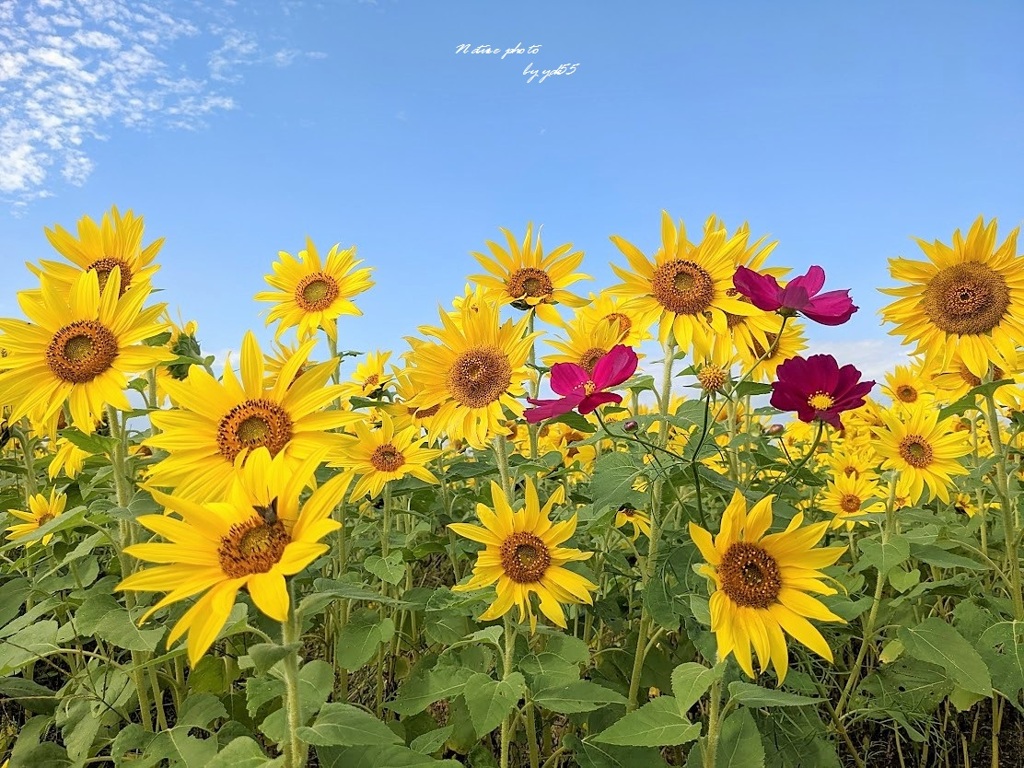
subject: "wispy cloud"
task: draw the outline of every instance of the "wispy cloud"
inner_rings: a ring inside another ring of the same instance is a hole
[[[273,46],[235,25],[233,17],[241,11],[231,3],[190,5],[192,15],[174,14],[148,3],[131,0],[0,0],[0,198],[17,208],[34,199],[52,196],[56,176],[72,186],[84,184],[95,166],[89,149],[119,126],[139,129],[157,125],[174,129],[200,129],[211,114],[238,106],[228,89],[240,80],[242,67],[257,65],[288,66],[300,57],[323,58],[323,53]],[[181,60],[179,47],[183,40],[209,53],[189,61]]]

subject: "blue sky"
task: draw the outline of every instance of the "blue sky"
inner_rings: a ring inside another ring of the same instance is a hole
[[[238,347],[245,328],[263,328],[264,307],[252,301],[279,250],[298,251],[308,233],[319,246],[352,245],[375,271],[376,287],[358,300],[366,315],[342,321],[342,348],[405,350],[402,337],[431,322],[478,268],[470,255],[505,226],[521,235],[528,220],[543,225],[546,245],[570,241],[587,252],[584,269],[596,279],[578,287],[596,291],[615,282],[608,261],[624,262],[607,237],[618,233],[649,252],[656,246],[662,208],[697,231],[710,213],[781,241],[771,261],[802,272],[813,262],[826,267],[829,288],[851,287],[861,310],[846,327],[809,329],[815,351],[831,351],[873,373],[893,360],[898,347],[881,326],[877,311],[887,300],[873,289],[889,284],[886,258],[919,254],[912,237],[946,240],[981,214],[999,217],[1001,235],[1022,222],[1024,51],[1018,43],[1024,8],[1019,2],[711,3],[482,2],[466,0],[346,2],[130,2],[126,0],[0,0],[0,261],[4,268],[0,315],[17,315],[14,290],[33,286],[23,261],[53,257],[41,228],[118,206],[145,215],[149,237],[166,236],[157,282],[174,312],[199,321],[202,345],[211,353]],[[541,46],[535,54],[456,54],[463,43],[499,48]],[[574,74],[526,82],[529,64],[540,70],[578,63]]]

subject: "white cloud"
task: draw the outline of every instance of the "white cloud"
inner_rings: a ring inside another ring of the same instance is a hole
[[[909,354],[911,348],[900,345],[896,340],[884,339],[875,339],[836,341],[826,341],[812,342],[810,346],[813,353],[831,354],[840,365],[853,364],[861,372],[863,379],[872,379],[879,383],[883,382],[885,373],[891,371],[896,365],[907,364],[910,359]]]
[[[107,140],[115,127],[145,128],[153,126],[192,130],[204,127],[208,116],[238,107],[227,88],[241,79],[240,67],[256,65],[288,66],[300,58],[324,58],[322,52],[304,52],[288,47],[269,49],[258,36],[238,27],[245,9],[224,0],[219,4],[195,3],[176,7],[173,14],[154,4],[124,0],[0,0],[0,197],[18,211],[32,200],[53,195],[54,175],[72,185],[84,185],[95,165],[89,151],[96,141]],[[208,51],[190,63],[180,59],[180,45],[186,40],[192,50]]]

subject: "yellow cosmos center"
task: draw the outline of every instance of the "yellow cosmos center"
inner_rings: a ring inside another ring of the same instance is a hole
[[[306,276],[300,280],[295,290],[295,299],[300,308],[307,312],[316,312],[328,309],[339,295],[339,287],[337,281],[332,277],[322,272],[317,272]]]
[[[612,324],[617,324],[619,329],[620,334],[619,339],[624,338],[630,331],[632,327],[632,321],[628,316],[622,313],[615,312],[609,314],[604,317],[605,320]]]
[[[280,561],[290,538],[283,525],[279,520],[269,524],[262,516],[256,516],[243,523],[232,526],[227,535],[222,537],[218,552],[219,563],[224,574],[230,578],[238,578],[267,572]]]
[[[861,505],[861,501],[860,497],[854,494],[844,494],[840,500],[840,504],[839,505],[843,512],[848,513],[855,513],[860,511]]]
[[[895,393],[898,400],[907,403],[914,403],[918,398],[918,392],[912,385],[904,384],[896,388]]]
[[[372,453],[369,460],[373,467],[381,472],[396,472],[405,462],[405,458],[402,452],[397,449],[394,445],[387,443],[376,448]]]
[[[76,321],[58,330],[48,346],[45,355],[47,363],[52,373],[58,378],[68,383],[77,384],[87,383],[99,375],[110,369],[118,354],[118,342],[112,331],[97,321]]]
[[[697,378],[703,390],[707,392],[717,391],[724,386],[726,379],[726,371],[721,367],[714,365],[704,365],[697,374]]]
[[[704,268],[692,261],[677,259],[673,259],[661,265],[655,270],[652,280],[652,293],[656,300],[666,309],[677,314],[696,315],[705,311],[712,303],[715,295],[714,282],[711,276]]]
[[[816,410],[827,410],[833,406],[835,402],[831,395],[820,391],[815,393],[808,398],[808,404]]]
[[[587,350],[580,356],[579,365],[589,374],[593,374],[598,362],[609,350],[595,347]]]
[[[981,262],[968,262],[947,267],[933,277],[924,290],[924,312],[935,326],[947,333],[961,335],[975,335],[986,334],[999,325],[1010,304],[1010,292],[1004,277]]]
[[[448,372],[446,383],[449,391],[454,399],[461,405],[472,408],[482,408],[498,400],[511,384],[512,368],[507,356],[497,347],[476,347],[460,354]]]
[[[931,464],[933,457],[933,450],[929,443],[922,437],[918,435],[908,435],[901,442],[899,448],[899,453],[904,460],[913,467],[918,468],[924,468]]]
[[[130,287],[133,275],[130,267],[128,263],[122,259],[110,257],[106,257],[96,261],[89,265],[87,271],[91,270],[97,273],[98,280],[100,291],[103,291],[108,281],[110,274],[116,266],[120,268],[120,276],[121,282],[119,292],[119,296],[123,295]]]
[[[727,550],[717,570],[723,590],[734,603],[741,606],[764,609],[775,603],[781,588],[781,574],[776,560],[761,547],[750,542],[735,542]]]
[[[506,281],[506,288],[509,295],[516,299],[529,298],[549,297],[553,291],[553,284],[549,275],[543,270],[532,267],[527,267],[516,270]]]
[[[502,570],[513,581],[521,584],[538,582],[550,565],[551,559],[549,549],[539,537],[529,532],[514,532],[503,541],[500,551]]]
[[[292,422],[286,411],[277,403],[263,399],[247,400],[235,407],[222,418],[218,427],[217,441],[220,452],[228,461],[233,461],[242,450],[266,447],[272,456],[276,456],[285,446],[292,437]]]

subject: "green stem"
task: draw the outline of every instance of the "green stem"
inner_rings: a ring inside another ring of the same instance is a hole
[[[998,413],[996,408],[993,393],[985,395],[986,405],[986,417],[993,451],[997,459],[996,466],[996,486],[1000,501],[1004,530],[1004,539],[1006,543],[1006,552],[1012,589],[1015,619],[1019,621],[1024,619],[1024,598],[1021,588],[1020,556],[1014,544],[1017,537],[1017,525],[1009,494],[1005,451],[999,430]]]
[[[502,488],[510,504],[512,500],[512,487],[506,442],[504,435],[499,435],[494,438],[493,447],[501,481]]]
[[[525,705],[524,712],[524,721],[525,725],[530,768],[539,768],[540,764],[540,752],[536,729],[535,714],[533,703],[528,701]]]
[[[287,731],[285,742],[283,746],[285,768],[303,768],[306,764],[308,753],[308,746],[303,743],[298,733],[302,724],[300,702],[298,652],[301,632],[300,627],[300,619],[294,605],[294,596],[290,594],[289,614],[282,626],[282,644],[288,651],[283,660],[283,669],[285,688],[285,704]]]
[[[825,422],[818,420],[818,427],[813,441],[805,456],[803,456],[799,462],[791,466],[789,471],[781,478],[774,483],[764,494],[766,496],[772,493],[778,488],[789,480],[807,464],[809,460],[813,457],[820,442],[824,430]]]
[[[708,721],[708,730],[706,738],[703,764],[709,768],[714,768],[715,764],[720,733],[721,717],[720,704],[721,706],[722,676],[717,676],[712,684],[710,691],[710,697]]]
[[[515,629],[509,612],[503,616],[504,626],[503,680],[507,679],[512,673],[515,643]],[[514,725],[512,713],[509,713],[502,721],[500,737],[500,768],[508,768],[509,762],[509,747]]]
[[[664,475],[660,473],[652,485],[651,512],[651,526],[648,553],[641,572],[642,588],[646,591],[648,585],[654,577],[661,534],[661,500]],[[631,673],[627,707],[627,712],[634,711],[638,705],[638,695],[647,646],[648,634],[653,623],[649,611],[647,601],[641,601],[641,620],[639,626],[633,666]],[[665,347],[665,355],[661,387],[658,395],[661,425],[658,437],[659,446],[663,448],[667,445],[669,428],[668,415],[671,394],[672,376],[675,348],[674,338],[669,340]]]

